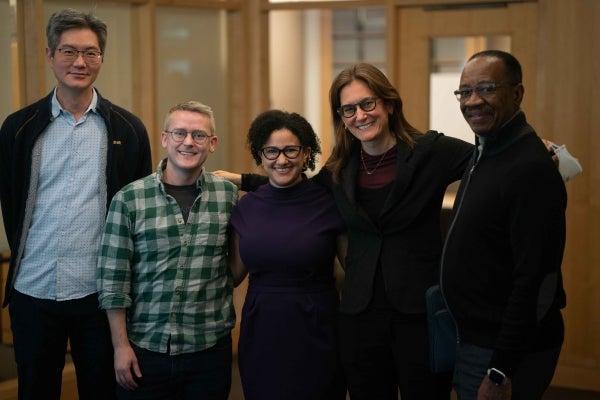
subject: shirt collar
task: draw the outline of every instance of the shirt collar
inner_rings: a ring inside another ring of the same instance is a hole
[[[53,119],[57,118],[63,110],[63,109],[58,100],[56,94],[58,89],[55,87],[52,98],[51,103],[51,110]],[[92,100],[86,112],[86,113],[91,111],[95,113],[98,111],[96,111],[98,100],[98,96],[95,88],[92,88],[93,94]]]
[[[160,186],[164,188],[163,183],[164,170],[166,169],[168,158],[165,158],[160,161],[157,167],[156,172],[156,178]],[[203,167],[201,172],[199,176],[196,181],[196,187],[201,190],[205,182],[206,178],[206,169]]]

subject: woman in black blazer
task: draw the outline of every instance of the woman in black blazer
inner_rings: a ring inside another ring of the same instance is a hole
[[[399,389],[402,400],[450,399],[451,374],[432,375],[428,366],[428,336],[425,309],[425,290],[439,281],[439,261],[442,245],[440,218],[443,197],[448,185],[460,179],[473,152],[473,145],[434,131],[422,134],[405,120],[399,94],[382,72],[372,65],[362,63],[346,68],[334,80],[330,89],[330,103],[335,130],[336,144],[319,180],[329,180],[338,207],[347,225],[349,241],[340,311],[340,338],[341,358],[351,399],[397,399]]]

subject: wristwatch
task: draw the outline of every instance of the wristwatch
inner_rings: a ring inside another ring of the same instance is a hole
[[[501,371],[495,368],[491,368],[487,370],[487,374],[490,380],[494,383],[499,386],[503,386],[507,384],[508,380],[507,376]]]

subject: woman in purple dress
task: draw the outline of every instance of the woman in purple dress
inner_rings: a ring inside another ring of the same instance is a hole
[[[242,312],[241,328],[238,349],[238,359],[245,400],[290,400],[345,399],[345,389],[339,365],[336,326],[339,297],[335,285],[333,271],[335,254],[343,262],[345,251],[344,223],[339,215],[330,191],[306,178],[303,172],[315,168],[315,160],[320,151],[318,139],[310,124],[300,114],[271,110],[259,115],[250,126],[247,139],[252,154],[258,165],[264,167],[269,183],[242,197],[232,214],[231,255],[234,280],[237,286],[249,273],[249,286]]]

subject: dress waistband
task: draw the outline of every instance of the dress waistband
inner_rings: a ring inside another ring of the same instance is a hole
[[[249,279],[248,293],[256,292],[267,293],[311,293],[331,291],[337,291],[333,283],[334,282],[303,282],[299,281],[287,282],[279,282],[251,279]]]

